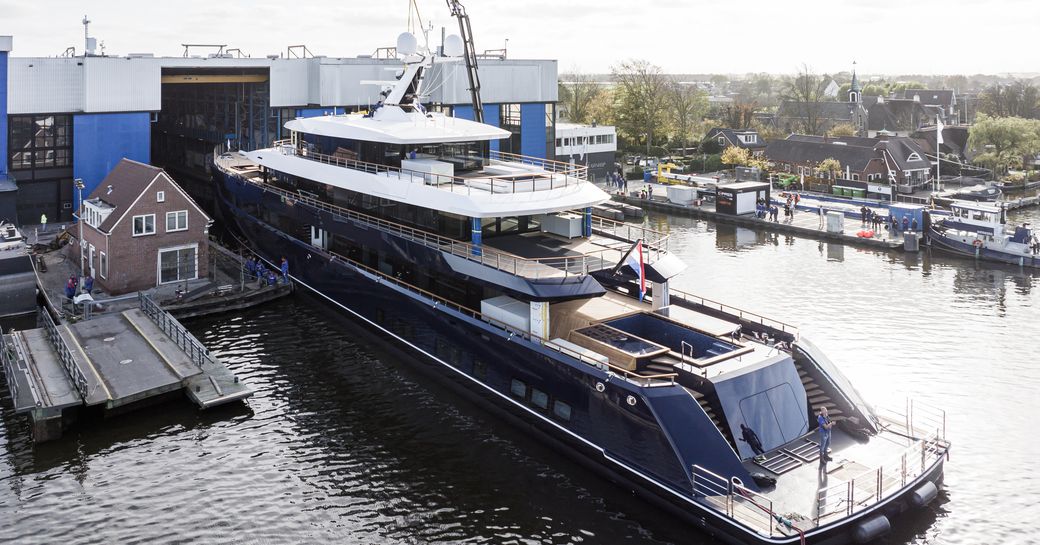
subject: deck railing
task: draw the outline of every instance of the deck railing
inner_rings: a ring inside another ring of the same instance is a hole
[[[690,303],[702,306],[728,314],[738,318],[772,328],[793,335],[797,340],[799,332],[797,327],[771,319],[762,316],[748,311],[743,310],[673,288],[669,288],[669,297],[673,299],[677,298]]]
[[[727,479],[699,465],[692,465],[691,474],[694,497],[698,500],[743,526],[763,536],[772,537],[778,534],[774,524],[775,516],[772,500],[745,487],[735,479]]]
[[[288,140],[280,140],[273,143],[273,149],[279,153],[303,158],[317,162],[383,176],[390,180],[396,180],[408,183],[428,185],[450,192],[468,194],[475,192],[480,194],[521,193],[550,190],[579,185],[587,182],[587,167],[538,158],[493,151],[490,155],[490,162],[505,165],[514,164],[527,165],[527,167],[517,167],[517,172],[506,175],[495,175],[487,174],[464,177],[423,172],[320,153],[294,146]],[[535,166],[538,170],[529,169]]]
[[[243,177],[242,180],[281,197],[291,204],[301,203],[349,220],[388,232],[405,239],[515,275],[530,279],[578,277],[613,266],[623,253],[615,249],[605,248],[591,252],[572,256],[533,258],[525,258],[484,245],[476,245],[400,224],[335,205],[310,196],[287,191],[269,184]],[[660,232],[637,226],[627,226],[620,222],[593,216],[593,233],[610,236],[635,243],[636,237],[644,237],[651,262],[664,251],[657,244],[667,244],[668,235]]]
[[[171,315],[154,302],[150,297],[143,292],[139,292],[138,296],[140,308],[177,346],[186,353],[194,364],[201,369],[205,364],[214,363],[207,348],[189,332]]]
[[[46,309],[41,309],[38,314],[40,323],[44,328],[48,339],[55,350],[59,361],[67,373],[79,393],[85,400],[89,395],[89,388],[87,380],[84,374],[76,364],[70,348],[60,334],[55,323],[50,314]]]

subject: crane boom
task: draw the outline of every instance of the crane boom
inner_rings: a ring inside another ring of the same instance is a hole
[[[480,84],[478,72],[477,60],[469,17],[461,3],[457,0],[446,0],[452,15],[457,18],[460,30],[460,36],[463,40],[465,52],[465,60],[475,121],[483,123],[483,109],[480,96]]]

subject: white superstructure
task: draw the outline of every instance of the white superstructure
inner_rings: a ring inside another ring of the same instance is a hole
[[[292,138],[274,143],[274,147],[241,153],[250,161],[276,172],[359,193],[474,218],[544,214],[591,206],[609,200],[609,195],[588,182],[588,167],[490,150],[489,141],[508,138],[511,132],[489,125],[423,110],[422,84],[428,68],[451,64],[457,59],[432,55],[426,48],[404,56],[404,67],[395,82],[367,82],[383,86],[380,102],[369,112],[290,120],[286,125]]]

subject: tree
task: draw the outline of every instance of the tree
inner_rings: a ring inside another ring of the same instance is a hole
[[[754,115],[758,109],[758,103],[754,101],[747,101],[740,97],[724,109],[724,115],[723,119],[726,126],[733,129],[744,129],[749,128],[754,118]]]
[[[1040,151],[1040,121],[1015,117],[992,117],[980,114],[975,124],[970,129],[968,147],[977,152],[974,162],[992,169],[998,173],[1005,173],[1009,168],[1021,166],[1023,157],[1027,155],[1034,155]]]
[[[559,103],[561,107],[561,116],[573,123],[588,123],[593,120],[590,114],[590,108],[592,104],[602,91],[601,85],[590,75],[582,73],[575,67],[570,73],[561,75],[558,86],[559,92]]]
[[[669,80],[662,72],[661,68],[644,60],[627,60],[611,68],[616,85],[617,102],[616,123],[619,130],[635,141],[639,136],[645,138],[645,144],[648,152],[654,141],[655,136],[658,132],[667,133],[668,111],[667,93]]]
[[[675,129],[675,136],[684,157],[686,147],[693,130],[702,118],[707,110],[708,104],[707,97],[705,93],[692,85],[684,84],[673,78],[668,87],[668,97],[671,109],[671,115]],[[703,133],[702,133],[693,138],[696,142]]]
[[[830,129],[829,134],[830,136],[839,137],[855,136],[857,131],[855,126],[850,123],[840,123],[835,125]]]
[[[824,84],[821,77],[811,72],[808,66],[803,64],[801,69],[795,78],[789,80],[785,85],[784,98],[789,101],[800,119],[801,126],[805,134],[813,135],[818,133],[820,126],[820,118],[822,109],[821,102],[824,97]]]
[[[594,123],[604,125],[613,125],[615,122],[615,94],[612,88],[602,88],[589,102],[586,115],[590,123]]]
[[[747,165],[751,158],[751,154],[747,149],[732,145],[725,148],[722,153],[721,158],[722,163],[731,166],[743,166]]]
[[[993,117],[1019,117],[1035,119],[1040,118],[1040,97],[1036,86],[1022,81],[1017,81],[1010,84],[995,84],[985,89],[979,96],[978,112]]]
[[[836,174],[841,172],[842,167],[839,161],[831,156],[818,163],[817,170],[820,172],[827,173],[831,179],[837,178]]]

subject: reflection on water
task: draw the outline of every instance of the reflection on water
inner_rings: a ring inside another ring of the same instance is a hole
[[[306,296],[233,316],[190,322],[190,329],[258,390],[247,406],[202,413],[185,404],[173,404],[89,425],[58,443],[32,447],[22,419],[12,414],[5,396],[0,426],[0,542],[35,543],[185,542],[540,543],[711,543],[709,539],[575,465],[421,375],[398,354],[375,350],[369,337]],[[1027,525],[1035,513],[1040,481],[1032,471],[1035,393],[1040,381],[1037,289],[1040,274],[925,252],[915,255],[861,249],[652,214],[646,223],[673,232],[672,249],[691,265],[674,283],[680,288],[797,325],[840,365],[870,400],[900,399],[907,394],[946,408],[954,446],[944,494],[928,510],[900,523],[886,543],[1028,543]]]

